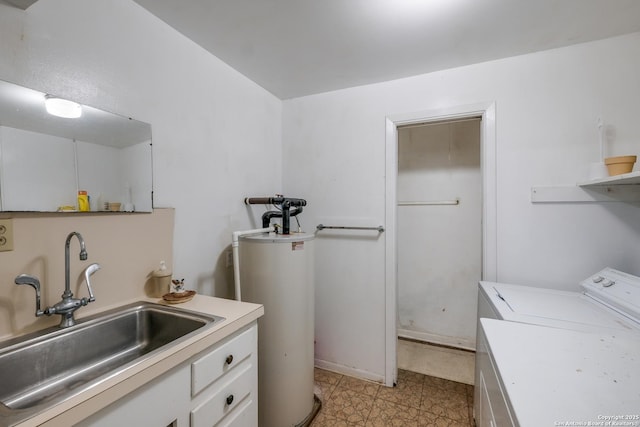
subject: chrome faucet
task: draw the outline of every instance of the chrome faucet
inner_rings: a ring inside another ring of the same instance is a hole
[[[88,256],[84,240],[80,233],[74,231],[69,234],[66,239],[65,246],[65,290],[62,296],[63,299],[72,297],[73,295],[70,289],[70,243],[73,236],[77,237],[80,244],[80,248],[79,259],[83,261],[87,260]]]
[[[89,298],[73,299],[73,294],[70,289],[70,244],[73,237],[76,236],[80,244],[80,252],[79,256],[80,260],[86,260],[88,256],[87,253],[84,240],[80,234],[74,231],[67,236],[65,244],[65,289],[62,295],[62,300],[55,304],[42,310],[40,306],[41,302],[40,282],[36,277],[23,274],[16,277],[15,282],[18,286],[24,284],[34,287],[36,294],[36,318],[45,315],[50,316],[54,314],[61,315],[60,327],[65,328],[75,325],[74,313],[79,307],[84,306],[95,300],[90,282],[90,276],[100,269],[100,265],[95,263],[90,265],[85,269],[84,274],[89,293]]]

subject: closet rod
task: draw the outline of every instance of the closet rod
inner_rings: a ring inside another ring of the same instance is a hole
[[[374,230],[380,232],[384,232],[384,228],[382,225],[375,227],[365,227],[343,226],[329,226],[321,224],[317,225],[317,230],[330,229],[334,229],[355,230]]]
[[[474,121],[481,121],[482,117],[478,116],[477,117],[455,118],[432,121],[416,123],[405,125],[398,126],[399,129],[407,129],[419,127],[424,127],[434,125],[450,124],[463,122]]]
[[[406,206],[429,205],[460,205],[460,199],[453,200],[431,201],[397,201],[398,206]]]

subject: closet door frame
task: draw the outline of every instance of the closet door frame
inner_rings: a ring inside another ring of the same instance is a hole
[[[475,117],[481,116],[481,136],[482,212],[482,280],[497,281],[497,221],[496,172],[496,102],[488,102],[419,112],[386,116],[385,193],[385,341],[385,385],[392,386],[397,382],[397,301],[397,187],[398,165],[398,127],[409,125]]]

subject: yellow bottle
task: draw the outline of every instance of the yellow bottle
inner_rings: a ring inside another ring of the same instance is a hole
[[[90,210],[89,203],[89,201],[87,191],[81,190],[79,191],[78,192],[78,211],[85,212]]]

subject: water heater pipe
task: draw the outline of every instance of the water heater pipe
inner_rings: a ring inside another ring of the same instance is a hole
[[[279,196],[275,197],[249,197],[245,198],[245,204],[266,204],[281,205],[281,212],[272,211],[270,212],[266,212],[263,216],[263,226],[267,226],[271,217],[282,217],[282,234],[288,235],[290,232],[290,217],[295,216],[301,212],[303,206],[306,206],[306,200],[302,199]],[[294,213],[291,213],[290,209],[294,209]]]
[[[240,270],[239,255],[239,239],[241,236],[264,233],[272,232],[276,231],[274,226],[269,226],[269,227],[258,229],[253,229],[240,231],[236,231],[232,233],[232,250],[234,273],[235,295],[235,299],[241,302]]]

